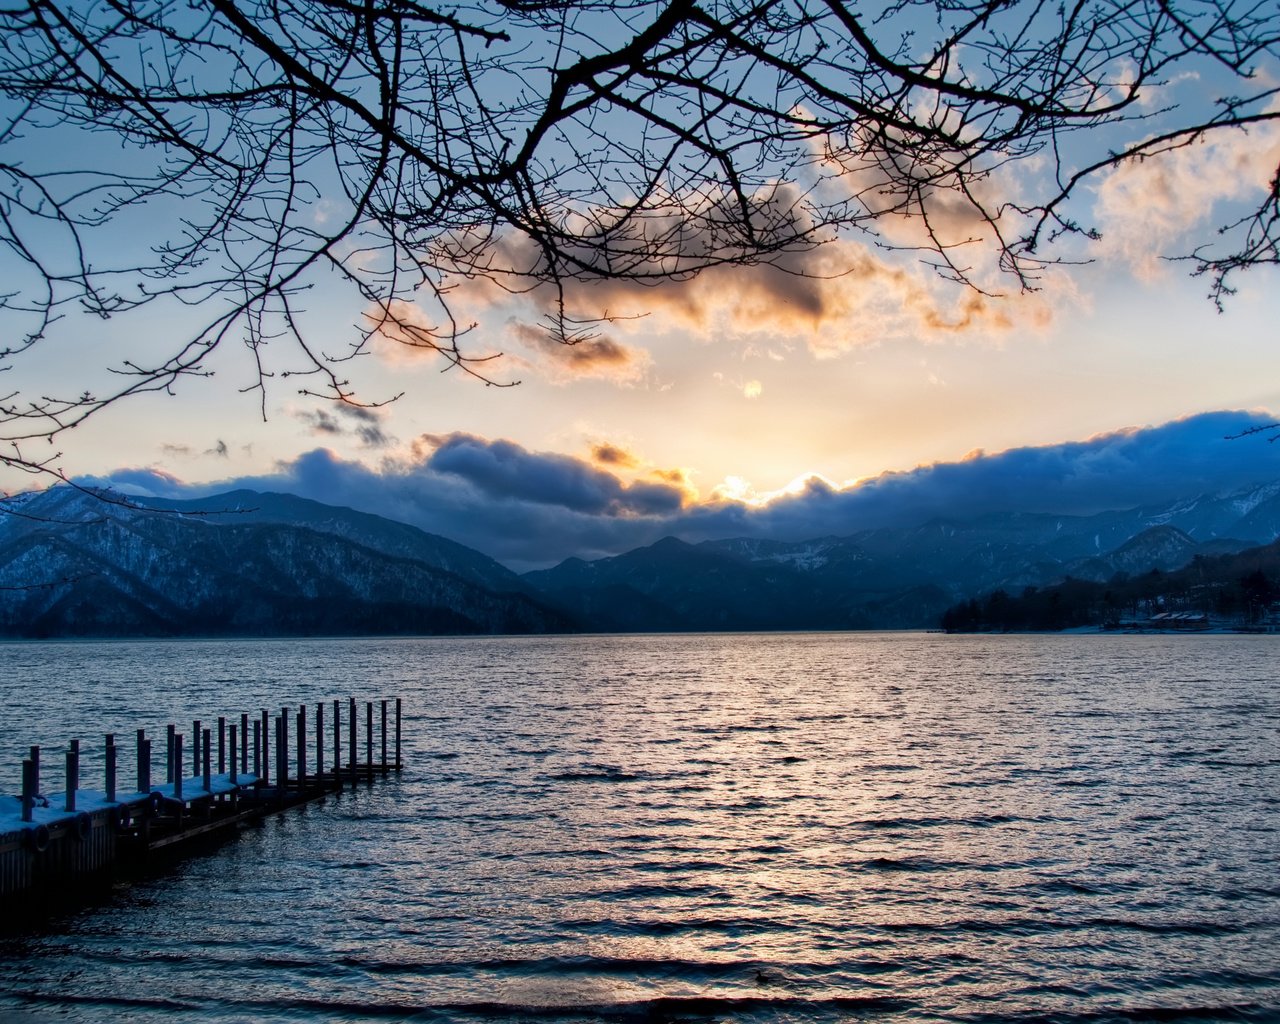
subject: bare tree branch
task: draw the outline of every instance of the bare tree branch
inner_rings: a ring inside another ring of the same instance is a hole
[[[467,0],[443,6],[410,0],[13,0],[0,9],[0,373],[14,369],[74,313],[110,319],[147,307],[189,310],[190,330],[156,358],[115,357],[105,384],[48,395],[17,386],[0,395],[0,465],[44,475],[57,463],[30,451],[116,402],[210,373],[211,356],[240,340],[250,352],[250,384],[266,415],[268,387],[296,377],[300,393],[349,404],[379,404],[358,393],[343,365],[387,340],[436,354],[443,368],[507,386],[497,353],[474,348],[474,324],[456,304],[454,284],[483,278],[514,294],[550,289],[546,329],[567,345],[594,338],[593,320],[567,298],[574,283],[682,281],[713,267],[770,263],[790,273],[795,256],[855,230],[872,234],[879,245],[912,250],[945,277],[988,293],[971,254],[987,245],[1014,288],[1035,289],[1046,263],[1078,256],[1059,240],[1098,236],[1078,203],[1085,185],[1134,162],[1160,160],[1194,144],[1273,126],[1280,117],[1280,21],[1273,3],[1254,0],[1100,0],[1055,6],[1029,0],[894,0],[873,10],[844,0]],[[1181,252],[1221,304],[1240,270],[1279,262],[1280,167],[1269,185],[1223,214],[1216,236]],[[308,302],[318,289],[347,297],[351,328],[341,349],[307,331]],[[973,228],[956,234],[942,212],[961,209]],[[1014,190],[1006,172],[1019,164],[1029,169]],[[907,240],[887,227],[908,222],[917,228]],[[1189,75],[1205,86],[1177,92]]]

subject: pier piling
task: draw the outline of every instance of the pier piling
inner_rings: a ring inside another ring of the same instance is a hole
[[[203,732],[203,787],[206,793],[212,793],[211,750],[211,729],[205,728]]]
[[[105,737],[104,757],[105,787],[108,802],[116,802],[117,795],[116,764],[116,749],[114,739],[114,734],[108,733]]]
[[[34,803],[36,792],[36,766],[32,759],[24,759],[22,767],[23,773],[23,786],[21,800],[21,821],[25,823],[32,822]]]
[[[66,755],[66,775],[65,808],[66,812],[74,812],[76,808],[76,794],[79,784],[79,739],[72,739]]]
[[[306,749],[307,745],[305,705],[300,705],[296,713],[296,771],[297,783],[300,788],[305,788],[307,776],[306,767]]]
[[[232,724],[229,727],[230,767],[230,780],[233,785],[238,785],[238,753],[237,749],[238,729],[238,725]]]
[[[373,780],[373,764],[372,747],[373,725],[373,705],[371,701],[366,701],[366,740],[365,744],[367,781],[371,784]]]

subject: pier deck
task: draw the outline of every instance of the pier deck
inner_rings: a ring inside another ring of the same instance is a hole
[[[151,740],[139,729],[136,738],[137,783],[124,793],[117,786],[118,751],[112,734],[107,734],[103,758],[104,790],[80,789],[80,743],[72,739],[66,754],[66,785],[63,791],[44,795],[40,786],[41,749],[34,747],[23,765],[23,795],[0,797],[0,900],[11,923],[34,916],[77,895],[90,894],[119,874],[142,867],[155,851],[175,852],[184,844],[236,830],[253,821],[401,770],[401,699],[394,700],[394,736],[389,735],[389,701],[380,701],[380,729],[375,746],[374,702],[365,702],[362,731],[355,699],[333,701],[329,730],[325,726],[325,704],[317,704],[311,717],[306,707],[284,708],[273,718],[265,709],[260,717],[218,718],[216,727],[202,728],[200,719],[193,720],[190,746],[174,725],[167,726],[163,782],[151,783]],[[363,730],[363,752],[358,741]]]

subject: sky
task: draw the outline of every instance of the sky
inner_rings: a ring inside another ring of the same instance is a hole
[[[486,385],[386,339],[345,369],[366,402],[400,397],[375,409],[343,407],[300,396],[292,382],[276,379],[260,394],[248,352],[231,346],[210,363],[215,374],[118,404],[56,439],[60,469],[71,477],[146,494],[189,496],[242,486],[289,491],[414,522],[525,570],[572,556],[600,558],[672,534],[694,539],[746,533],[790,538],[846,533],[894,516],[983,512],[998,495],[1006,506],[1082,512],[1280,478],[1280,447],[1257,437],[1225,442],[1224,436],[1280,416],[1280,273],[1265,267],[1240,276],[1221,313],[1207,297],[1209,283],[1163,255],[1187,250],[1229,212],[1227,204],[1259,194],[1280,161],[1280,130],[1265,126],[1102,177],[1080,193],[1077,209],[1099,227],[1101,240],[1065,242],[1055,253],[1079,264],[1050,268],[1032,294],[993,278],[990,296],[942,279],[907,253],[888,253],[864,236],[847,236],[803,258],[804,277],[758,268],[717,269],[688,282],[650,287],[600,286],[582,300],[625,317],[575,348],[552,344],[531,326],[545,309],[541,295],[511,296],[459,281],[453,305],[478,326],[468,340],[476,350],[503,354],[485,369],[506,388]],[[156,348],[183,330],[183,310],[155,307],[105,322],[72,316],[3,377],[30,393],[102,380],[98,366]],[[338,302],[321,284],[306,300],[309,340],[331,352],[352,338],[365,310]],[[32,479],[0,468],[0,488],[10,493],[32,487]],[[906,227],[889,224],[886,238],[909,242]]]

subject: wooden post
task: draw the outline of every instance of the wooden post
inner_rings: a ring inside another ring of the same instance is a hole
[[[269,781],[270,767],[270,758],[269,754],[270,744],[270,723],[268,711],[264,708],[262,712],[261,725],[261,735],[262,773],[260,777],[264,783]]]
[[[384,698],[381,702],[381,771],[385,776],[387,769],[388,740],[387,736],[388,716],[388,702]]]
[[[226,748],[225,744],[226,736],[226,718],[221,715],[218,719],[218,775],[226,773],[226,758],[225,760]]]
[[[205,792],[212,794],[211,750],[212,742],[212,729],[206,728],[203,732],[203,784]]]
[[[146,738],[144,729],[137,729],[136,735],[137,783],[137,792],[141,793],[150,791],[150,763],[144,763],[143,748]]]
[[[315,731],[316,739],[316,771],[317,783],[323,786],[324,764],[324,725],[323,716],[324,706],[323,702],[318,702],[316,709]]]
[[[253,724],[253,775],[262,782],[261,741],[261,722],[255,717]]]
[[[66,778],[65,811],[70,812],[76,811],[76,792],[78,788],[79,774],[79,739],[72,739],[66,755]]]
[[[146,738],[143,730],[138,730],[138,792],[149,793],[152,787],[151,774],[151,740]]]
[[[176,727],[170,723],[167,728],[166,783],[174,783],[176,775],[181,774],[175,772],[175,759],[174,755],[176,742]]]
[[[182,734],[175,733],[173,740],[173,751],[174,755],[172,763],[178,766],[173,779],[173,794],[176,800],[182,800],[183,779],[182,758],[183,738]]]
[[[282,707],[279,718],[280,726],[280,735],[278,741],[280,748],[277,757],[278,764],[283,765],[282,770],[278,772],[278,779],[282,786],[287,786],[289,778],[288,770],[289,764],[289,713],[287,707]]]
[[[22,766],[21,822],[31,822],[33,818],[33,811],[36,792],[36,771],[34,762],[29,759],[24,759]]]
[[[357,775],[356,764],[357,728],[357,712],[355,699],[351,696],[349,703],[348,741],[349,749],[349,769],[353,790]]]
[[[32,745],[30,748],[30,759],[33,764],[33,796],[38,797],[40,794],[40,779],[41,749],[39,745]]]
[[[282,798],[288,782],[288,753],[286,731],[286,719],[283,714],[275,719],[276,733],[276,784]]]
[[[395,766],[398,771],[402,768],[401,750],[401,731],[402,709],[402,699],[398,696],[395,701]]]
[[[249,740],[248,717],[247,713],[242,713],[240,725],[241,753],[241,760],[240,769],[242,774],[248,774]]]
[[[372,784],[373,776],[372,739],[373,727],[373,705],[371,701],[366,701],[366,741],[365,745],[366,755],[366,765],[367,777],[369,784]]]
[[[296,716],[297,737],[296,742],[296,771],[298,786],[300,791],[304,790],[306,785],[306,748],[307,744],[306,727],[306,704],[300,704]]]
[[[117,795],[116,773],[117,761],[114,734],[106,734],[104,755],[105,759],[105,780],[106,798],[108,802],[116,803]]]
[[[193,777],[198,777],[201,773],[201,740],[202,732],[200,720],[193,720],[192,742],[193,772]]]
[[[238,774],[239,762],[237,745],[238,733],[238,726],[234,723],[229,726],[230,782],[234,785],[238,785]]]
[[[339,699],[333,699],[333,755],[335,788],[339,793],[343,789],[341,775],[341,730],[340,703]]]

